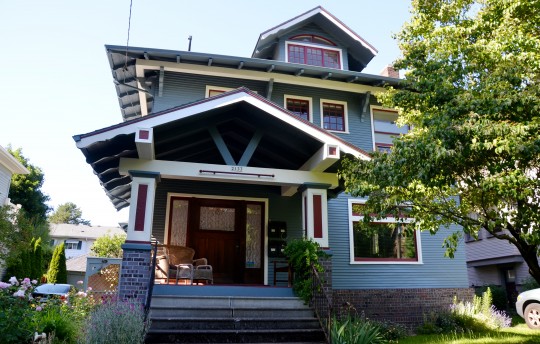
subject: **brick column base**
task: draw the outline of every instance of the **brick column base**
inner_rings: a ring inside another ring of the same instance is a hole
[[[149,244],[142,244],[126,243],[122,245],[123,253],[122,264],[120,274],[118,289],[119,299],[123,301],[135,301],[145,305],[151,274],[151,252],[152,246]]]

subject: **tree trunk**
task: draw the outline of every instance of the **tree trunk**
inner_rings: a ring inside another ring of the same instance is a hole
[[[521,245],[516,245],[522,256],[529,268],[529,272],[531,276],[535,279],[538,284],[540,284],[540,266],[538,261],[537,250],[537,245],[529,245],[523,242],[522,241]]]

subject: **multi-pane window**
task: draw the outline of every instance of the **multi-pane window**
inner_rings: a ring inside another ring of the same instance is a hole
[[[310,104],[309,100],[304,99],[286,98],[286,109],[302,118],[307,121],[310,121]]]
[[[66,250],[81,250],[82,246],[82,241],[70,240],[66,240],[64,244]]]
[[[386,152],[390,150],[393,145],[393,139],[408,132],[408,126],[398,127],[396,123],[399,114],[394,110],[384,109],[372,109],[373,119],[374,143],[374,150]]]
[[[292,44],[288,44],[288,62],[304,64],[323,67],[341,69],[340,58],[340,52],[337,50],[326,49],[312,46],[307,46]]]
[[[345,131],[345,105],[336,103],[324,102],[323,101],[322,106],[323,128],[328,130],[339,131]]]
[[[351,251],[351,258],[353,262],[419,262],[417,231],[411,230],[407,230],[407,223],[411,221],[404,216],[397,220],[391,215],[385,218],[375,220],[369,223],[364,223],[364,218],[361,213],[362,203],[351,203],[350,211]]]

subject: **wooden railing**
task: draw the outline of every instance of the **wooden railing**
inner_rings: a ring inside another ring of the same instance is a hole
[[[317,317],[323,330],[325,334],[326,340],[329,344],[332,342],[331,333],[332,322],[333,312],[332,300],[329,296],[324,286],[323,281],[314,265],[312,263],[311,267],[312,271],[312,297],[311,301]]]

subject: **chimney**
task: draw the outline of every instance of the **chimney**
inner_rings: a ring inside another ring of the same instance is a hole
[[[381,76],[389,77],[394,78],[399,78],[399,71],[395,69],[392,65],[387,65],[380,73]]]

